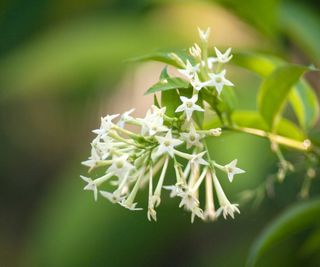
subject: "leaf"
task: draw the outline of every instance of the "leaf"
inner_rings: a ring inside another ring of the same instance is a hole
[[[189,88],[189,83],[183,79],[182,78],[174,77],[170,77],[167,72],[167,67],[165,67],[162,71],[160,77],[160,81],[148,89],[146,93],[144,94],[146,95],[154,93],[161,91],[172,90],[174,89]]]
[[[170,90],[166,91],[162,91],[161,94],[161,106],[164,107],[165,105],[166,109],[166,114],[171,117],[174,117],[176,108],[180,105],[180,100],[177,90]]]
[[[232,120],[237,126],[244,127],[253,128],[268,131],[268,126],[264,121],[259,113],[255,111],[239,110],[232,113]],[[275,133],[285,137],[291,138],[299,141],[303,141],[306,138],[304,133],[292,122],[284,118],[280,118],[275,126]]]
[[[180,61],[181,59],[184,63],[188,59],[192,64],[195,60],[184,51],[178,51],[174,52],[156,52],[137,57],[129,59],[129,61],[156,61],[164,63],[178,68],[182,68],[183,66]]]
[[[261,256],[278,241],[293,233],[320,222],[320,198],[311,200],[297,204],[293,206],[285,211],[278,217],[267,227],[263,231],[258,237],[253,244],[249,253],[247,264],[248,267],[253,267]]]
[[[258,74],[263,77],[265,77],[272,73],[273,70],[278,66],[285,63],[283,60],[274,56],[265,54],[242,52],[237,52],[239,53],[234,53],[234,57],[232,61],[230,62],[241,67],[249,70]]]
[[[269,128],[269,129],[273,129],[277,117],[281,112],[293,85],[296,84],[300,77],[306,70],[310,70],[313,69],[304,66],[298,65],[289,64],[287,65],[281,66],[276,69],[266,78],[265,78],[260,87],[258,97],[258,104],[259,110],[263,118],[266,122]]]
[[[314,91],[305,80],[301,79],[293,88],[289,96],[289,101],[292,106],[295,113],[298,119],[300,126],[307,130],[313,127],[319,115],[319,105],[317,97]],[[258,74],[263,77],[266,77],[272,73],[277,67],[282,66],[286,64],[283,60],[275,56],[258,53],[249,53],[237,52],[232,62],[239,66],[249,70]]]
[[[294,110],[300,124],[303,129],[309,129],[313,127],[317,121],[319,114],[319,104],[317,96],[310,86],[305,80],[301,79],[294,87],[289,96],[289,100]]]
[[[309,8],[304,4],[300,3],[295,3],[287,1],[281,5],[279,18],[281,19],[279,24],[284,32],[294,43],[300,47],[303,51],[313,62],[320,62],[320,52],[319,48],[320,38],[320,21],[319,17],[318,10]]]

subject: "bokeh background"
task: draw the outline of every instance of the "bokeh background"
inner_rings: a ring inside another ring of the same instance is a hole
[[[127,59],[155,51],[186,48],[192,45],[197,36],[197,26],[212,28],[212,44],[221,47],[268,52],[297,63],[320,65],[320,11],[318,1],[245,0],[196,1],[96,0],[67,1],[57,0],[5,0],[0,2],[0,204],[0,266],[220,266],[244,266],[252,242],[267,224],[289,205],[298,201],[298,195],[303,179],[303,174],[290,175],[282,184],[275,184],[273,196],[262,200],[260,204],[248,203],[241,206],[241,214],[234,220],[220,220],[216,223],[190,222],[190,214],[178,208],[178,202],[166,194],[159,209],[157,223],[149,223],[144,212],[133,213],[102,199],[95,203],[91,194],[82,190],[84,185],[78,176],[87,170],[79,163],[89,155],[92,130],[98,126],[100,116],[135,108],[141,117],[153,100],[141,95],[157,80],[163,65],[158,63],[131,63]],[[224,163],[238,157],[240,167],[248,171],[225,188],[231,199],[238,202],[240,191],[255,188],[271,174],[277,171],[276,158],[270,153],[268,141],[241,134],[227,134],[209,143],[216,159]],[[306,229],[281,241],[260,261],[258,266],[320,266],[319,247],[307,252],[300,247],[305,238]],[[230,78],[235,84],[239,108],[256,109],[255,96],[260,78],[236,67],[230,67]],[[319,76],[311,74],[308,78],[319,94]],[[302,159],[291,153],[289,159]],[[316,180],[315,187],[320,187]]]

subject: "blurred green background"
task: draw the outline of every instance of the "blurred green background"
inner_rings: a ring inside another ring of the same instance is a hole
[[[197,37],[196,26],[212,28],[212,42],[215,46],[272,53],[295,63],[320,65],[320,11],[318,1],[245,0],[194,1],[96,0],[67,1],[57,0],[12,0],[0,2],[0,163],[1,169],[0,192],[0,266],[220,266],[244,266],[252,242],[265,226],[289,205],[297,202],[297,195],[303,181],[303,173],[292,174],[280,185],[275,185],[275,196],[266,199],[256,208],[249,204],[241,206],[241,214],[234,220],[220,220],[215,223],[190,222],[190,215],[179,208],[177,200],[169,198],[167,194],[159,209],[157,223],[149,223],[144,212],[133,213],[101,199],[95,204],[91,194],[82,190],[84,185],[78,176],[87,172],[80,162],[88,157],[92,137],[91,130],[98,126],[100,116],[109,113],[122,112],[132,107],[137,107],[137,115],[142,115],[151,103],[151,99],[141,96],[157,80],[162,66],[158,63],[128,64],[127,59],[154,51],[179,49],[191,46]],[[232,201],[237,201],[239,192],[256,187],[271,174],[277,171],[276,158],[270,153],[268,141],[241,134],[227,134],[209,143],[215,158],[224,164],[238,157],[240,167],[248,171],[225,188]],[[257,266],[320,266],[320,247],[316,245],[312,250],[306,250],[303,246],[311,229],[307,228],[277,243],[259,262]],[[255,109],[255,96],[260,78],[233,66],[231,72],[240,108]],[[319,92],[319,75],[308,75],[309,80]],[[302,160],[298,155],[289,153],[289,159]],[[315,181],[314,188],[319,188],[319,182]],[[141,196],[142,203],[146,196]]]

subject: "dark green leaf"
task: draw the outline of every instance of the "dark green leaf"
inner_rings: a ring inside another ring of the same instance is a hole
[[[290,1],[285,1],[281,7],[279,17],[281,21],[280,26],[281,24],[282,29],[287,36],[292,39],[294,43],[298,45],[309,58],[314,62],[320,62],[320,52],[319,48],[320,38],[320,23],[319,14],[318,10],[308,8],[304,4]]]
[[[161,94],[161,106],[166,107],[166,114],[171,117],[174,117],[176,108],[181,104],[180,101],[179,95],[177,92],[177,90],[170,90],[166,91],[162,91]]]
[[[311,69],[307,67],[299,65],[288,64],[288,65],[281,66],[274,70],[261,84],[258,96],[258,105],[260,113],[270,129],[274,127],[275,122],[283,107],[286,101],[291,89],[298,81],[300,77],[306,70]]]
[[[189,87],[189,83],[186,81],[180,78],[176,77],[169,77],[171,78],[162,79],[157,83],[148,89],[148,90],[145,94],[145,95],[158,92],[160,91],[164,91],[176,89],[187,88]]]
[[[317,199],[297,204],[293,206],[284,212],[278,217],[267,227],[263,231],[258,237],[253,244],[251,248],[247,262],[247,267],[253,267],[256,263],[259,258],[273,245],[278,241],[298,231],[311,226],[315,224],[320,222],[320,199]]]

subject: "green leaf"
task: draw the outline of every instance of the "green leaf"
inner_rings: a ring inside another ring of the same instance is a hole
[[[238,126],[242,127],[253,128],[268,131],[268,126],[264,121],[259,113],[255,111],[239,110],[232,113],[232,121]],[[275,126],[275,133],[285,137],[291,138],[299,141],[303,141],[306,137],[304,133],[292,122],[284,118],[280,118]]]
[[[177,90],[169,90],[167,91],[162,91],[161,94],[161,105],[162,107],[166,107],[166,114],[171,117],[174,117],[176,108],[180,105],[180,100],[179,95],[177,92]]]
[[[302,79],[295,84],[289,96],[289,101],[292,106],[295,113],[298,119],[300,125],[306,130],[311,128],[315,123],[319,115],[319,105],[317,97],[314,91],[307,82]],[[278,67],[286,65],[285,61],[277,57],[270,55],[255,53],[246,53],[240,52],[235,54],[234,60],[232,62],[241,67],[249,70],[258,74],[263,77],[267,77],[269,75]]]
[[[293,206],[284,212],[278,217],[267,227],[263,231],[258,237],[253,244],[249,253],[247,264],[248,267],[253,267],[261,256],[278,241],[293,233],[320,222],[320,216],[319,218],[320,208],[320,199],[315,199],[309,201],[300,203]]]
[[[286,1],[281,5],[279,18],[281,19],[279,24],[284,32],[295,44],[299,46],[308,57],[314,62],[320,62],[320,52],[319,48],[320,38],[320,23],[319,14],[318,10],[309,8],[303,3],[295,3],[291,1]]]
[[[299,123],[305,130],[313,127],[317,121],[319,114],[319,103],[316,95],[314,91],[311,87],[305,80],[301,79],[294,87],[289,96],[289,100],[298,119]]]
[[[258,97],[258,104],[259,110],[263,118],[266,122],[269,128],[269,129],[273,129],[276,120],[278,116],[282,110],[290,92],[292,87],[296,84],[300,77],[306,70],[311,69],[307,67],[299,65],[288,64],[288,65],[281,66],[276,69],[266,78],[265,78],[260,87]]]
[[[234,53],[234,57],[231,63],[256,73],[263,77],[266,77],[273,72],[276,67],[282,64],[284,64],[284,61],[279,58],[276,57],[271,55],[255,53],[251,52],[237,52],[239,53]]]
[[[132,58],[128,61],[156,61],[164,63],[178,68],[182,68],[184,66],[183,65],[180,60],[184,61],[185,63],[187,59],[188,60],[193,64],[194,60],[191,56],[189,56],[187,52],[183,51],[177,51],[175,52],[156,52],[137,57],[133,58]]]
[[[189,83],[183,79],[182,78],[174,77],[170,77],[167,72],[167,68],[165,68],[162,72],[160,76],[160,81],[148,89],[145,95],[155,93],[161,91],[165,91],[169,90],[185,88],[189,88]]]

